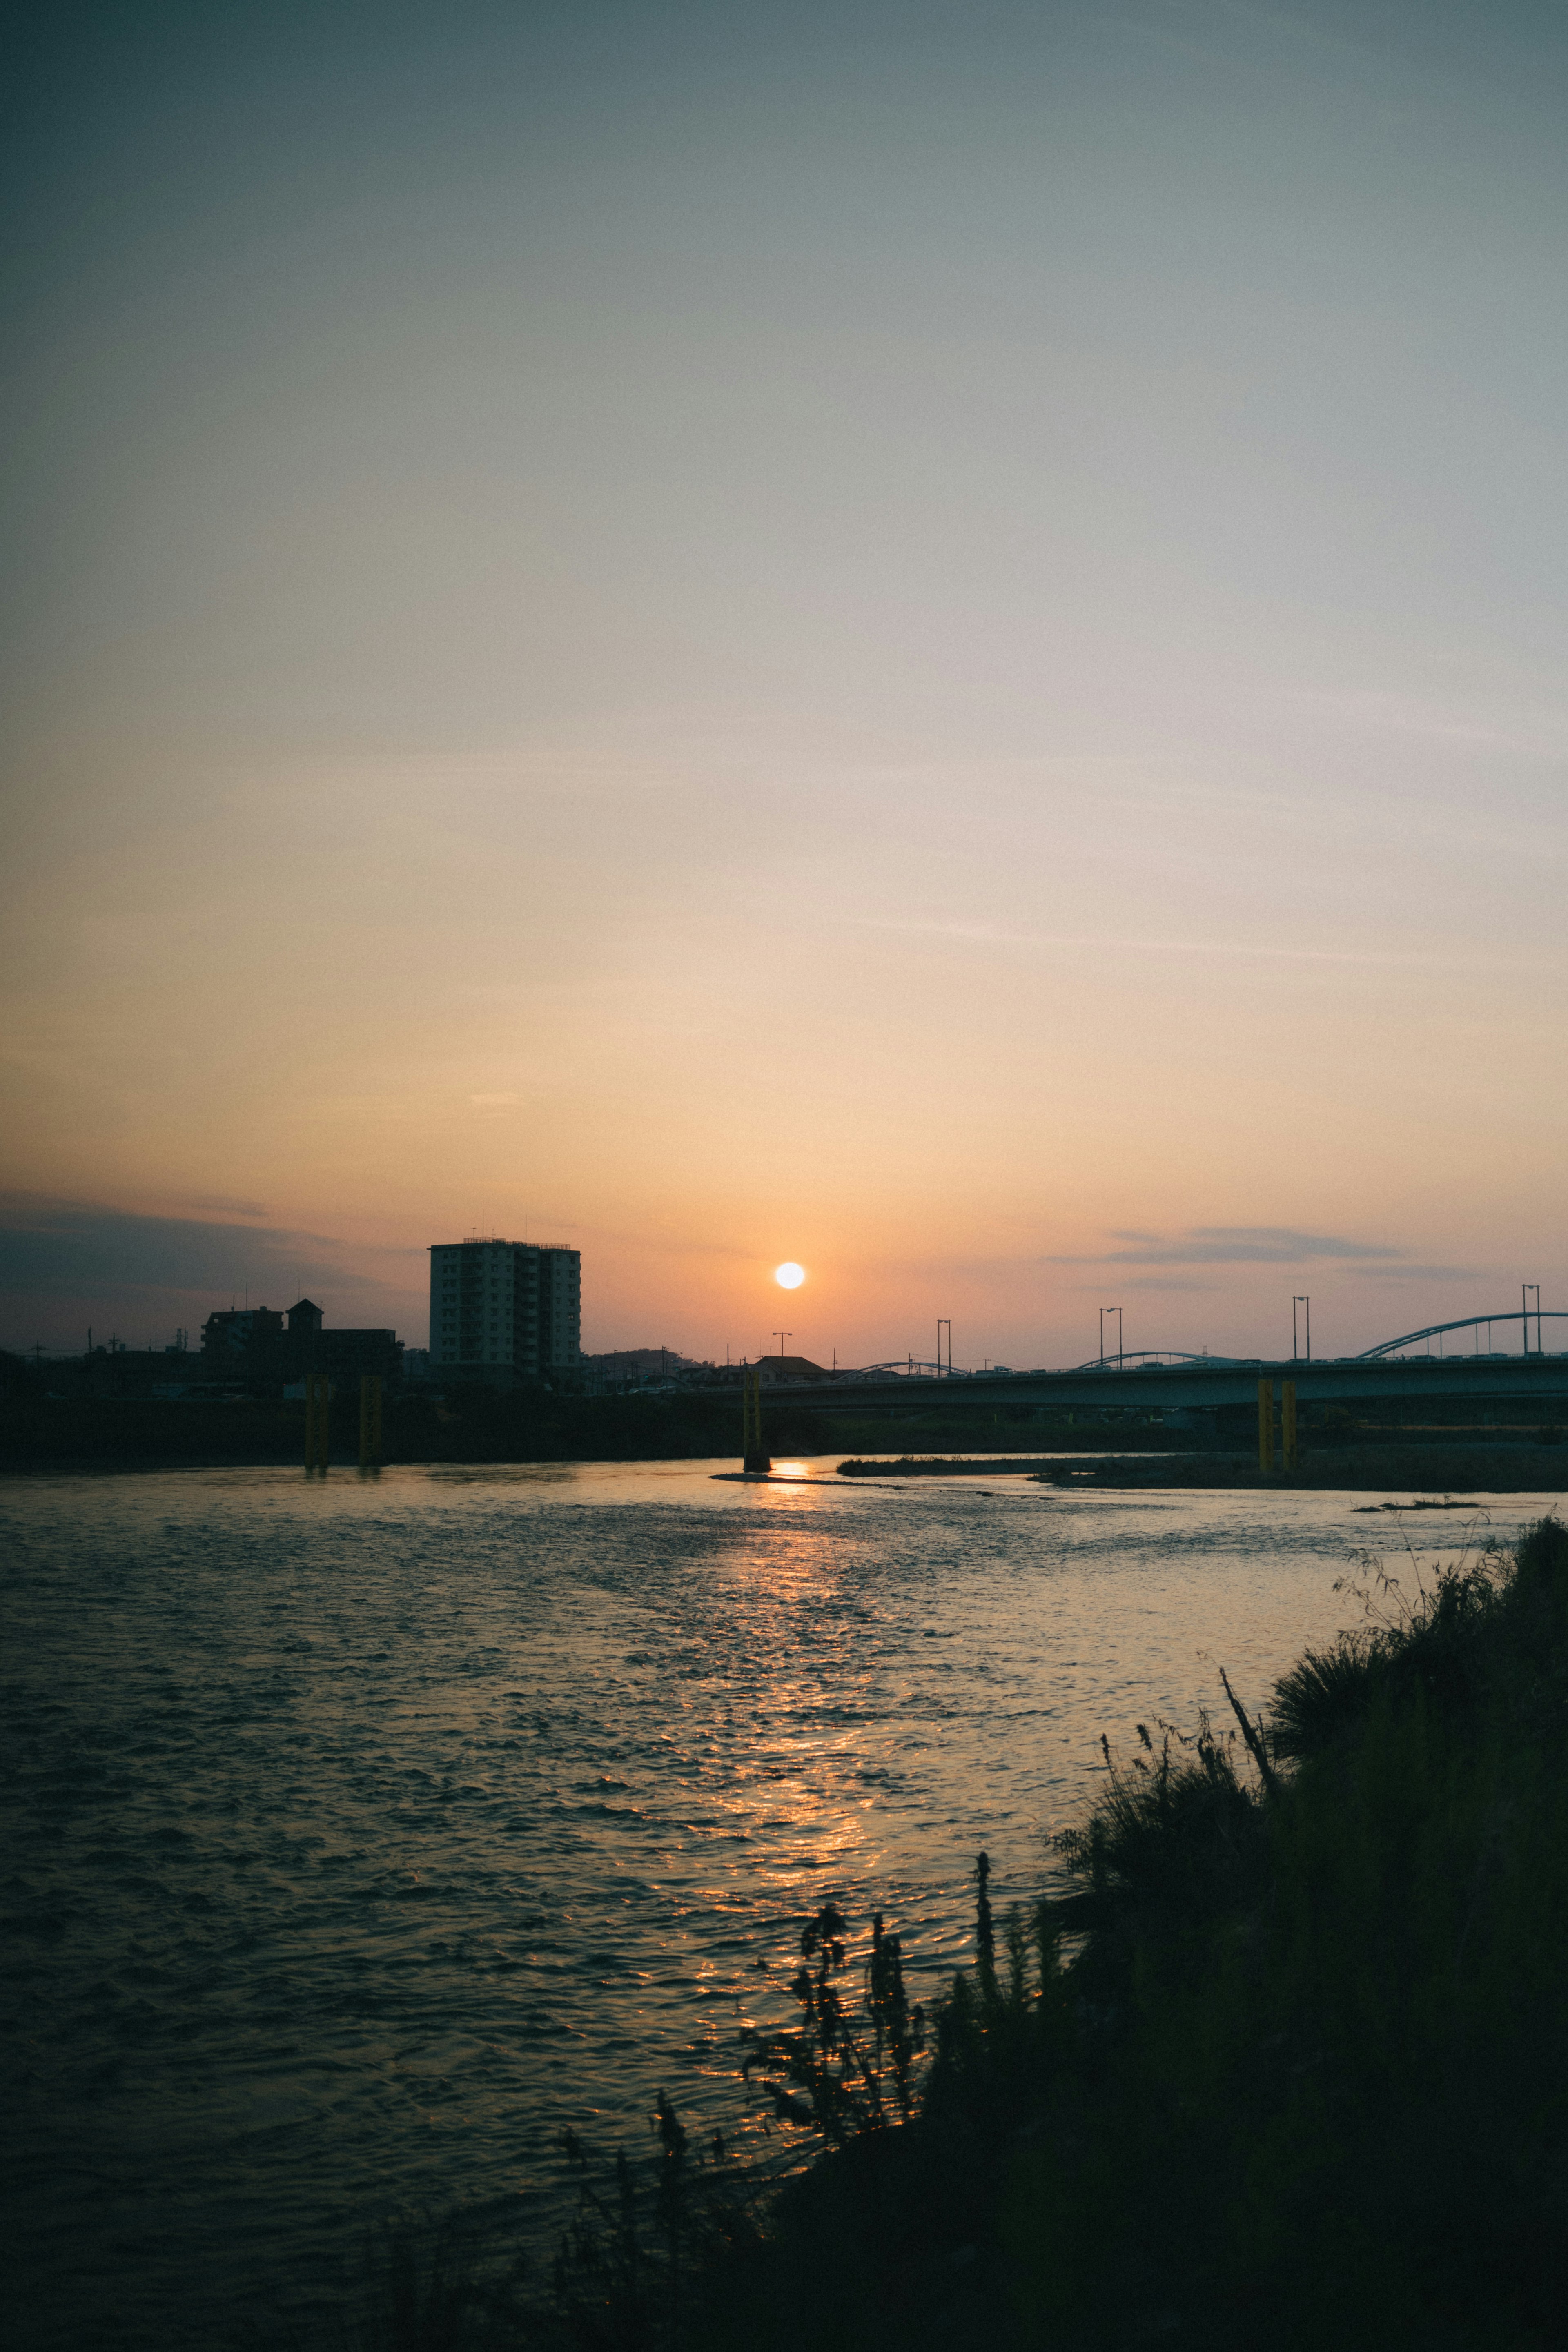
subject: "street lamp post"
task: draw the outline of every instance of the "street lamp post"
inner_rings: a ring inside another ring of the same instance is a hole
[[[945,1328],[947,1334],[947,1374],[952,1375],[952,1330],[951,1318],[937,1318],[937,1358],[936,1366],[938,1378],[942,1376],[942,1334]]]
[[[1122,1308],[1118,1306],[1106,1306],[1100,1308],[1100,1357],[1101,1368],[1105,1365],[1106,1359],[1105,1343],[1105,1318],[1111,1313],[1118,1315],[1118,1344],[1117,1358],[1119,1370],[1121,1365],[1123,1349],[1122,1345]]]
[[[1311,1361],[1310,1319],[1310,1297],[1306,1295],[1294,1295],[1292,1301],[1292,1360],[1297,1360],[1300,1357],[1297,1307],[1304,1309],[1306,1352],[1306,1361]]]
[[[782,1365],[784,1356],[784,1341],[793,1335],[792,1331],[781,1331],[776,1329],[773,1332],[773,1336],[779,1338],[781,1342],[780,1353]]]
[[[1537,1324],[1537,1352],[1542,1352],[1541,1328],[1540,1284],[1521,1284],[1521,1318],[1523,1336],[1523,1355],[1528,1356],[1531,1352],[1529,1341],[1529,1328],[1530,1311],[1528,1306],[1529,1293],[1533,1290],[1536,1299],[1535,1316]]]

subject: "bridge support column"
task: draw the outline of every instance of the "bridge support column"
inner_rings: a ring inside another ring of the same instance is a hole
[[[1293,1379],[1283,1381],[1281,1388],[1281,1465],[1288,1472],[1294,1472],[1298,1465],[1297,1405],[1296,1384]]]
[[[763,1446],[762,1426],[760,1367],[742,1368],[742,1470],[753,1474],[765,1474],[771,1471],[771,1459]]]
[[[1258,1384],[1258,1423],[1259,1471],[1264,1475],[1272,1475],[1275,1465],[1273,1381],[1267,1378],[1260,1378]]]
[[[305,1467],[326,1470],[329,1465],[331,1383],[325,1373],[308,1373],[305,1378]]]

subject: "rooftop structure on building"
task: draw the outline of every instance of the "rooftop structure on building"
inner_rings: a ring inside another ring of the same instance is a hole
[[[482,1237],[430,1247],[430,1377],[478,1381],[504,1385],[517,1380],[547,1381],[579,1370],[581,1327],[581,1254],[574,1248]]]
[[[611,1350],[583,1357],[582,1363],[600,1378],[610,1382],[714,1369],[672,1349],[658,1346]]]

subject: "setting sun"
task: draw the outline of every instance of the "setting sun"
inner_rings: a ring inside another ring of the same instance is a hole
[[[774,1280],[780,1286],[792,1290],[799,1286],[805,1280],[805,1268],[794,1262],[784,1262],[774,1269]]]

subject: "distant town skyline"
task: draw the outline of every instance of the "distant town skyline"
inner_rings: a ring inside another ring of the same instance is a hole
[[[671,0],[391,14],[383,25],[261,5],[39,16],[11,75],[4,569],[0,1345],[84,1346],[88,1323],[155,1344],[234,1296],[426,1339],[426,1248],[481,1226],[581,1250],[583,1347],[758,1354],[782,1323],[804,1356],[868,1363],[925,1349],[949,1318],[958,1362],[1080,1362],[1113,1302],[1131,1345],[1279,1353],[1301,1293],[1327,1354],[1517,1300],[1521,1281],[1564,1307],[1563,575],[1567,24],[1541,6],[1131,0],[1124,9],[809,3],[782,18]]]

